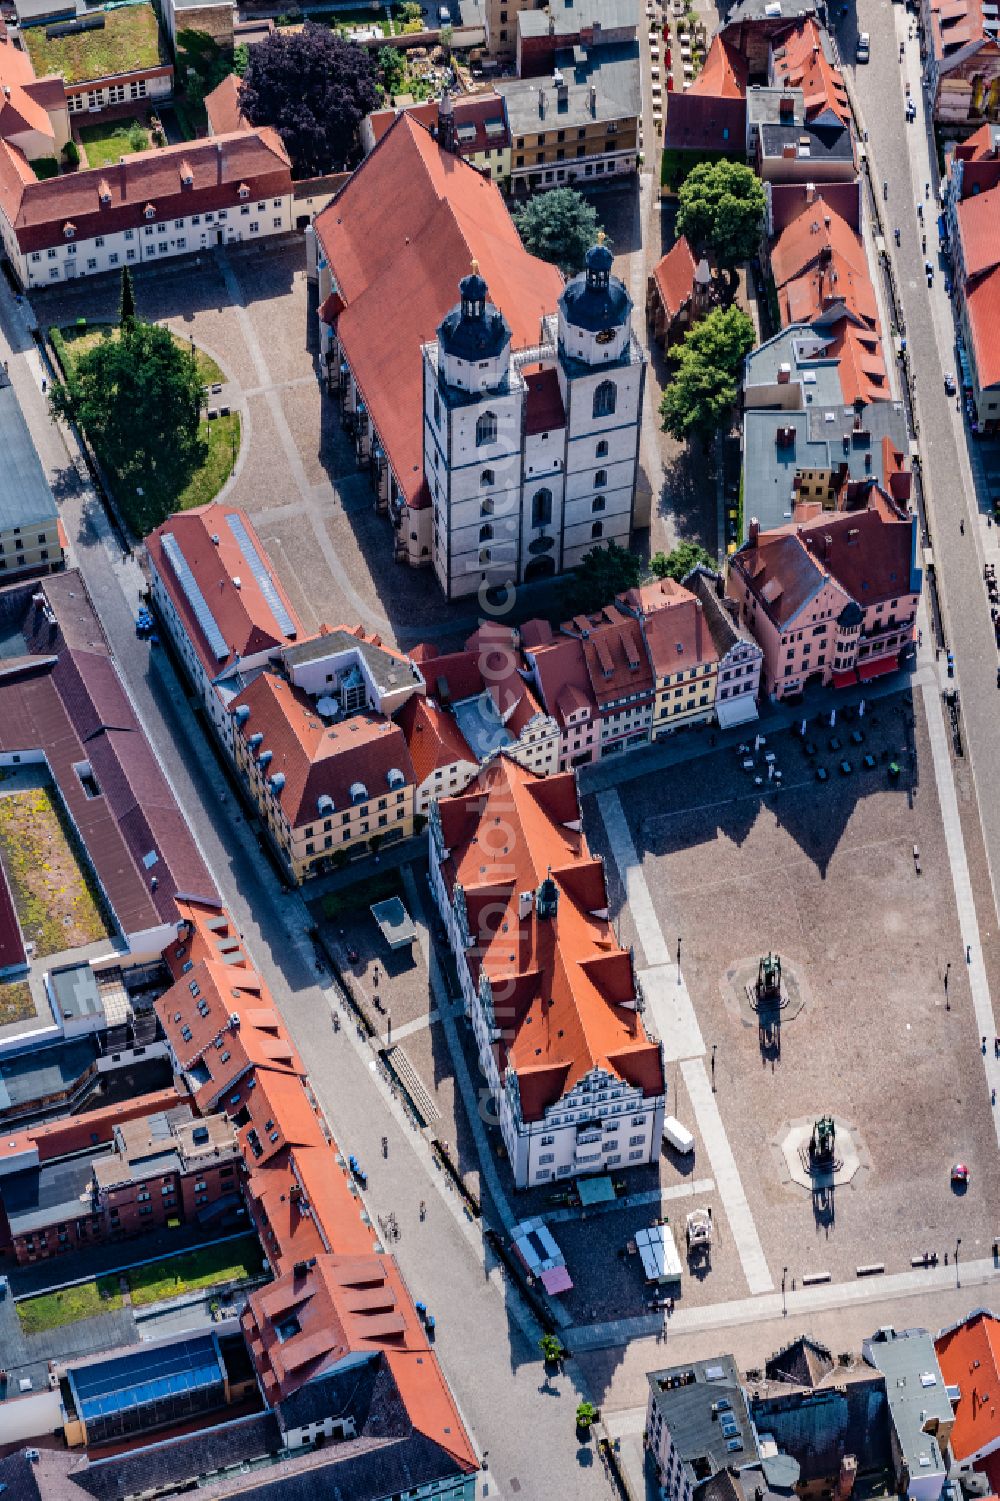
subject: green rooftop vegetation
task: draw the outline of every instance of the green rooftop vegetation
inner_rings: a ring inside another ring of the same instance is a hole
[[[108,1276],[17,1302],[17,1309],[23,1332],[28,1336],[122,1309],[123,1303],[117,1277]]]
[[[155,67],[169,61],[161,41],[156,17],[150,4],[142,3],[99,13],[105,23],[102,27],[49,38],[45,25],[25,28],[22,35],[37,76],[60,74],[68,85],[72,85]]]

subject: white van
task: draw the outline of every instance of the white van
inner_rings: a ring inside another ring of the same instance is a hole
[[[664,1121],[662,1134],[664,1143],[669,1145],[682,1154],[687,1155],[693,1152],[695,1147],[695,1140],[692,1134],[676,1117],[667,1116]]]

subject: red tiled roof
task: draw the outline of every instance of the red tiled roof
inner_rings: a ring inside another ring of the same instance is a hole
[[[457,153],[464,157],[478,154],[496,147],[501,148],[510,144],[510,135],[507,123],[505,102],[502,96],[494,92],[454,99],[453,110],[456,132]],[[367,117],[375,146],[382,139],[400,113],[406,112],[430,132],[437,128],[439,116],[439,107],[437,99],[399,108],[374,111]],[[486,122],[501,124],[504,130],[487,134]]]
[[[207,115],[210,135],[219,136],[253,129],[242,114],[239,99],[241,80],[235,73],[230,73],[218,85],[205,96],[204,102]]]
[[[688,88],[686,93],[728,99],[745,99],[749,71],[747,62],[743,55],[720,35],[716,34],[713,38],[701,70]]]
[[[465,740],[453,715],[439,708],[436,703],[414,694],[395,719],[405,735],[418,784],[422,784],[434,771],[462,762],[476,764],[476,756]]]
[[[561,636],[532,648],[543,700],[547,710],[561,726],[565,726],[570,715],[588,706],[592,714],[597,714],[598,704],[592,688],[582,645],[580,639]]]
[[[699,151],[708,150],[732,153],[742,157],[745,151],[746,125],[746,99],[708,96],[689,90],[681,92],[675,91],[666,94],[665,149]]]
[[[969,280],[1000,265],[1000,186],[962,200],[957,206],[957,220],[966,276]]]
[[[672,580],[666,579],[630,592],[622,601],[642,615],[644,622],[644,634],[656,678],[669,677],[680,671],[718,661],[718,653],[701,602],[691,591]]]
[[[176,513],[145,539],[148,554],[183,622],[210,681],[236,660],[279,649],[306,634],[276,574],[269,568],[266,552],[247,514],[234,506],[213,503],[197,509]],[[162,538],[172,536],[182,553],[230,652],[225,658],[217,658],[165,551]],[[286,637],[268,599],[244,555],[229,523],[230,515],[239,518],[268,570],[273,586],[293,624],[293,633]]]
[[[686,238],[682,235],[656,265],[653,276],[667,319],[673,319],[693,296],[695,274],[697,264]]]
[[[748,543],[733,556],[730,566],[740,573],[748,587],[777,628],[781,630],[795,617],[804,604],[822,588],[827,577],[822,565],[807,548],[798,528],[792,527],[760,533],[756,546]]]
[[[65,108],[65,87],[62,79],[52,74],[43,80],[36,80],[29,53],[4,40],[0,46],[0,138],[7,139],[28,130],[52,137],[54,132],[46,107]]]
[[[976,372],[981,390],[1000,384],[1000,265],[967,285],[965,295],[967,320],[973,351]]]
[[[804,95],[806,119],[811,122],[827,110],[849,127],[852,122],[843,74],[827,59],[823,49],[823,36],[815,20],[810,17],[802,20],[782,36],[779,45],[771,54],[776,81],[791,88],[801,89]]]
[[[330,726],[319,717],[313,699],[273,672],[264,670],[230,703],[231,711],[246,705],[251,714],[236,730],[246,742],[253,733],[264,733],[257,755],[270,750],[269,776],[281,772],[286,779],[276,798],[293,828],[313,822],[318,816],[318,800],[323,794],[331,797],[338,813],[352,806],[351,787],[362,782],[371,798],[390,794],[388,775],[393,769],[402,772],[403,784],[414,785],[416,778],[405,735],[395,722],[369,713],[358,713]]]
[[[577,617],[561,626],[564,633],[578,637],[582,641],[584,657],[592,695],[600,707],[622,696],[623,691],[633,694],[653,690],[653,674],[640,627],[636,620],[624,614],[615,606],[609,606],[594,615]]]
[[[591,855],[581,829],[574,773],[539,778],[502,753],[480,773],[464,794],[439,803],[444,843],[449,853],[441,871],[449,891],[462,884],[474,946],[467,956],[475,984],[482,972],[502,988],[507,1018],[498,1060],[501,1076],[509,1068],[517,1079],[524,1120],[537,1120],[567,1092],[595,1070],[626,1081],[651,1098],[665,1089],[658,1045],[648,1040],[635,1006],[635,989],[630,956],[618,943],[606,914],[608,904],[602,862]],[[535,892],[549,875],[559,892],[556,916],[539,918],[534,901],[522,913],[521,892]],[[482,831],[495,823],[502,826],[502,840],[480,839]]]
[[[772,244],[770,253],[772,274],[779,289],[826,257],[835,258],[842,269],[851,273],[857,281],[870,281],[866,254],[860,235],[835,211],[824,200],[823,195],[817,195],[813,203],[804,205],[795,218],[785,227]]]
[[[526,410],[526,433],[530,436],[559,430],[565,427],[566,418],[558,376],[555,368],[530,365],[521,368],[527,387]]]
[[[817,559],[822,552],[822,566],[840,587],[863,608],[910,593],[915,517],[898,510],[884,493],[873,487],[866,509],[825,515],[799,528],[805,545]]]
[[[995,1399],[1000,1380],[1000,1321],[988,1310],[979,1310],[956,1327],[938,1336],[934,1345],[945,1383],[960,1387],[961,1396],[956,1408],[950,1443],[956,1461],[961,1464],[1000,1441],[1000,1406]]]
[[[827,356],[838,358],[844,404],[853,405],[856,401],[868,402],[891,399],[881,339],[876,332],[856,326],[845,318],[823,330],[831,336],[827,349]]]
[[[251,198],[285,197],[292,191],[289,158],[276,132],[266,127],[131,155],[114,165],[34,182],[25,176],[18,150],[0,140],[0,206],[10,222],[21,250],[26,252],[64,243],[64,225],[71,219],[79,240],[145,226],[147,205],[153,205],[158,221],[239,205],[239,184],[249,185]],[[194,179],[190,187],[182,183],[182,168],[186,165]],[[101,203],[101,185],[110,187],[111,202]]]
[[[338,337],[407,503],[421,508],[430,502],[422,467],[421,344],[434,338],[442,318],[456,304],[458,283],[476,258],[495,305],[504,313],[512,330],[514,350],[537,344],[540,319],[554,310],[563,282],[556,268],[526,253],[497,187],[461,159],[440,149],[425,129],[403,112],[317,220],[315,229],[345,307],[338,320]]]
[[[805,183],[772,183],[768,185],[773,234],[776,239],[786,227],[801,214],[810,195],[816,196],[815,187]],[[829,212],[837,215],[855,232],[861,231],[860,186],[856,180],[848,182],[822,183],[821,197]]]

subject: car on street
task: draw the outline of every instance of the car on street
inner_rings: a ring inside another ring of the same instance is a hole
[[[870,35],[866,32],[861,32],[858,37],[856,48],[856,61],[861,64],[867,64],[870,59]]]
[[[961,1162],[957,1162],[952,1166],[951,1173],[951,1183],[954,1185],[965,1185],[968,1183],[970,1174],[967,1165]]]
[[[944,377],[944,387],[947,395],[954,396],[957,390],[955,376],[948,372]]]

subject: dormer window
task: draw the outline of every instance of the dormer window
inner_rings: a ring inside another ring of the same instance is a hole
[[[64,226],[63,230],[64,236],[67,240],[74,238],[76,231],[76,226],[71,222],[67,222]]]
[[[183,187],[189,187],[193,186],[193,172],[187,160],[183,160],[180,164],[179,170],[181,183]]]
[[[250,195],[250,189],[245,183],[241,183],[238,188],[238,195],[241,200],[247,199]]]
[[[99,200],[102,205],[106,205],[110,204],[112,196],[110,187],[106,179],[99,180],[98,189]]]
[[[154,220],[156,216],[156,211],[155,206],[151,204],[147,204],[144,208],[144,218],[148,221]]]

